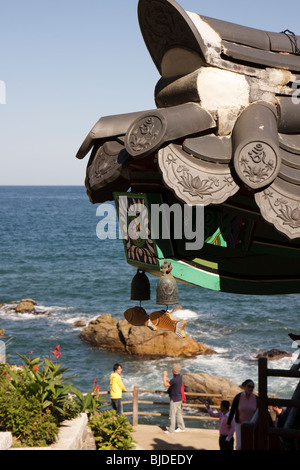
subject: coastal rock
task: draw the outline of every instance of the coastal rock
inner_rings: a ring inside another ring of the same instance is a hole
[[[0,336],[3,336],[5,334],[5,330],[4,329],[0,329]]]
[[[230,380],[226,378],[219,376],[215,376],[204,373],[184,373],[182,377],[183,377],[184,388],[186,393],[201,393],[210,395],[211,394],[220,394],[226,392],[228,401],[232,401],[233,396],[234,396],[242,391],[241,387]],[[206,396],[200,396],[196,398],[188,397],[189,401],[195,401],[200,403],[204,403],[208,397]],[[221,398],[215,397],[209,397],[209,399],[212,403],[220,406]]]
[[[51,313],[50,311],[46,311],[40,310],[38,306],[36,301],[30,298],[26,298],[19,301],[13,302],[11,307],[9,303],[6,308],[6,312],[11,312],[19,314],[26,314],[26,313],[38,315],[50,315]],[[14,305],[17,304],[16,306]]]
[[[271,350],[261,353],[256,356],[257,359],[261,357],[265,357],[269,360],[276,360],[280,359],[284,357],[291,357],[292,355],[293,354],[277,349],[271,349]]]
[[[73,326],[78,327],[84,327],[86,326],[86,322],[83,320],[78,320],[74,322],[73,321]]]
[[[107,349],[114,352],[120,352],[125,353],[126,351],[124,342],[121,340],[121,336],[119,332],[117,320],[113,319],[110,314],[103,314],[96,319],[91,321],[87,327],[80,333],[79,337],[84,341],[92,345],[97,347]]]
[[[213,350],[198,342],[192,338],[187,336],[179,339],[175,333],[160,330],[154,331],[145,326],[134,326],[130,324],[125,320],[118,321],[109,314],[104,314],[99,316],[96,320],[91,321],[89,324],[79,335],[82,340],[89,343],[94,346],[115,352],[151,358],[164,357],[192,357],[197,355],[212,354],[216,354]]]
[[[22,299],[18,304],[15,309],[15,312],[18,313],[35,313],[35,306],[38,304],[32,299]]]

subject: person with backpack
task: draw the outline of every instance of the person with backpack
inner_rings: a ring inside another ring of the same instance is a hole
[[[183,400],[182,389],[183,382],[182,381],[181,370],[181,366],[178,364],[174,364],[173,369],[173,378],[171,379],[168,378],[168,372],[164,370],[163,377],[163,382],[165,387],[168,387],[168,391],[170,398],[170,426],[166,433],[171,434],[175,432],[185,432],[185,426],[182,414],[182,404]],[[176,429],[176,425],[178,426]]]

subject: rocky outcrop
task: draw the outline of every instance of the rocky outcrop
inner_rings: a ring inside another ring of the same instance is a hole
[[[15,309],[15,312],[18,313],[35,313],[35,306],[38,304],[32,299],[22,299],[18,304]]]
[[[11,312],[19,314],[23,314],[27,313],[39,315],[49,315],[52,313],[49,311],[45,311],[38,308],[37,303],[36,301],[30,298],[26,298],[11,304],[7,304],[6,307],[6,312]]]
[[[78,321],[74,321],[73,324],[74,327],[84,327],[86,326],[86,322],[83,320],[76,320]]]
[[[276,360],[280,359],[284,357],[290,357],[293,355],[290,353],[277,349],[271,349],[271,350],[261,353],[259,353],[256,357],[257,359],[261,357],[265,357],[269,360]]]
[[[186,394],[187,393],[201,393],[209,395],[214,394],[222,395],[225,392],[227,396],[226,400],[227,398],[231,403],[233,395],[234,396],[242,391],[241,387],[230,380],[223,377],[217,376],[209,375],[205,373],[184,373],[183,376],[183,381]],[[219,405],[222,398],[216,397],[210,397],[203,395],[205,396],[193,397],[188,397],[188,401],[196,401],[200,403],[204,403],[208,398],[214,404]]]
[[[89,323],[89,324],[79,335],[82,340],[94,346],[115,352],[152,358],[163,357],[192,357],[197,355],[212,354],[216,354],[213,350],[207,347],[202,343],[198,342],[191,337],[179,338],[174,332],[159,330],[154,331],[145,326],[134,326],[130,324],[125,320],[118,321],[109,314],[104,314]]]

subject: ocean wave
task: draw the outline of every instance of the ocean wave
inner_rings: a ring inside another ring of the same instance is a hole
[[[58,312],[67,311],[71,311],[73,308],[69,306],[55,305],[46,306],[44,305],[37,305],[37,308],[41,310],[48,310],[52,312]]]
[[[196,319],[200,316],[194,311],[189,309],[176,309],[178,310],[171,311],[171,313],[175,320],[183,320]]]
[[[15,312],[15,309],[18,303],[11,303],[7,304],[3,304],[0,308],[0,317],[6,320],[17,321],[36,320],[47,319],[51,323],[62,323],[71,324],[78,320],[82,320],[87,323],[97,318],[98,314],[93,314],[89,315],[84,312],[80,312],[72,307],[68,306],[52,305],[49,306],[42,304],[35,305],[35,311],[31,313],[32,312],[19,313],[21,312]]]
[[[14,311],[10,311],[7,309],[0,309],[0,316],[3,320],[18,321],[26,321],[34,319],[38,320],[37,321],[43,317],[44,317],[44,315],[33,313],[15,313]]]

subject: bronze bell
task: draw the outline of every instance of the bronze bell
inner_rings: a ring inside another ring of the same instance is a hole
[[[156,304],[169,306],[168,305],[178,304],[178,289],[177,284],[175,278],[171,275],[172,266],[170,262],[166,261],[161,265],[162,275],[159,280],[157,287]]]
[[[131,284],[131,300],[138,300],[140,301],[145,300],[149,300],[150,298],[150,284],[149,280],[144,271],[139,271],[141,270],[137,269],[137,272],[133,278]]]

